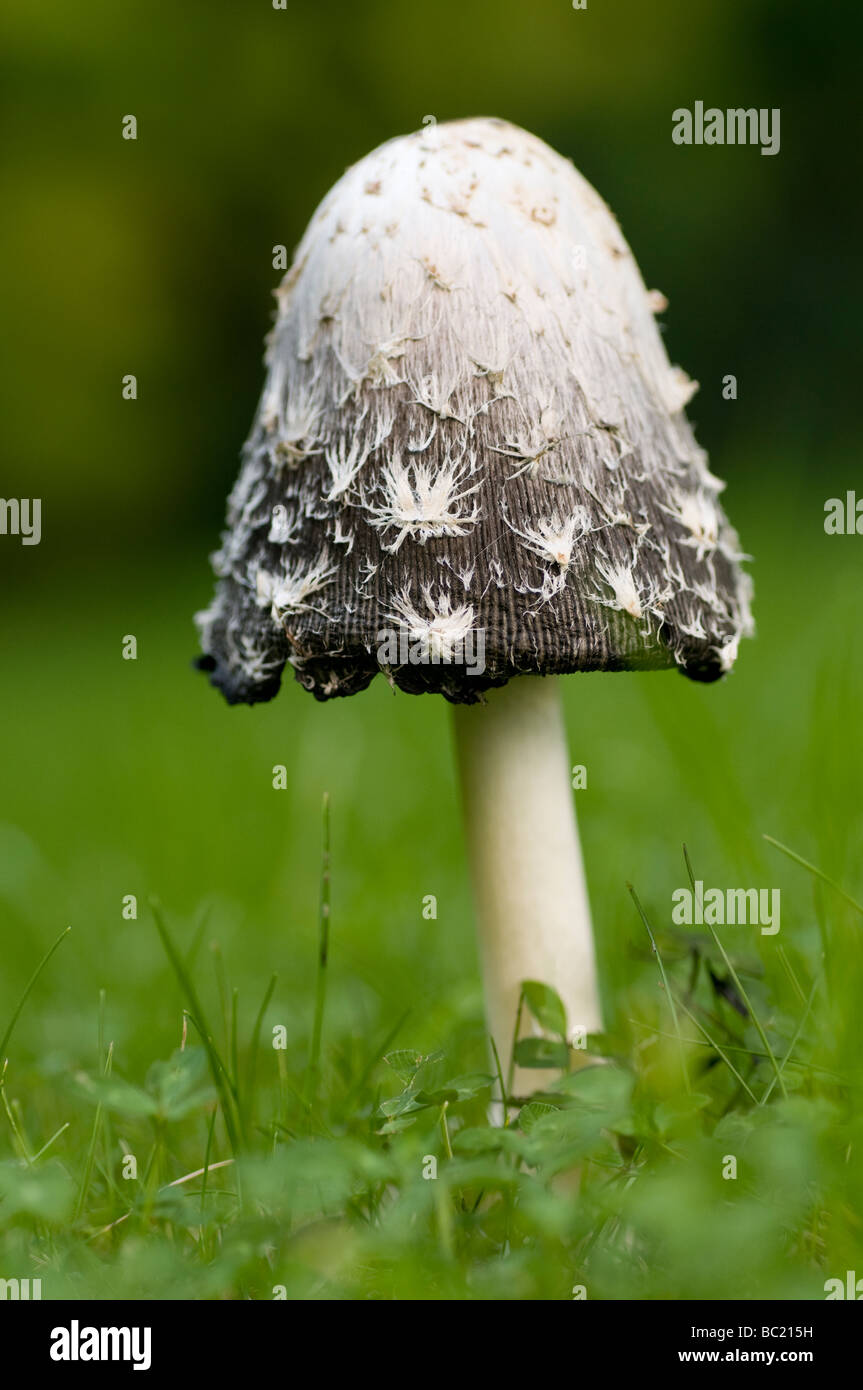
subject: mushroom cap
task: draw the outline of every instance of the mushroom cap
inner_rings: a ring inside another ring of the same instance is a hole
[[[347,171],[318,207],[278,292],[278,318],[268,339],[266,383],[229,505],[227,529],[213,563],[218,580],[214,603],[197,618],[204,655],[198,663],[232,703],[265,700],[276,694],[286,662],[317,699],[354,694],[382,669],[393,684],[412,693],[434,691],[467,704],[516,674],[673,667],[706,682],[731,669],[740,637],[751,631],[749,578],[741,569],[738,541],[716,499],[723,485],[710,471],[683,412],[696,385],[669,362],[653,316],[665,302],[647,289],[610,210],[574,167],[537,138],[499,119],[470,119],[430,127],[385,143]]]

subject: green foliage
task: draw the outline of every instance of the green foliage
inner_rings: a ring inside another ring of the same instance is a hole
[[[559,1038],[565,1038],[567,1025],[566,1014],[563,1004],[557,993],[548,985],[534,981],[524,981],[522,987],[522,996],[532,1015],[541,1026]]]
[[[467,1074],[434,1084],[432,1080],[445,1058],[442,1052],[436,1052],[424,1057],[418,1052],[402,1049],[387,1055],[385,1060],[403,1083],[403,1089],[396,1097],[381,1102],[379,1111],[384,1121],[377,1133],[384,1135],[400,1133],[409,1128],[423,1111],[443,1109],[476,1098],[489,1090],[494,1078],[482,1073]]]
[[[572,1048],[557,996],[525,981],[519,1058],[530,1086],[501,1106],[499,1074],[488,1053],[444,701],[394,698],[385,687],[321,707],[290,683],[271,707],[228,711],[187,668],[189,575],[171,571],[143,597],[139,664],[108,655],[112,635],[130,629],[123,583],[69,597],[93,626],[85,633],[58,627],[50,651],[25,602],[10,614],[15,737],[6,739],[0,853],[3,968],[0,978],[0,1277],[41,1277],[44,1297],[386,1299],[569,1299],[579,1283],[592,1299],[824,1298],[824,1280],[863,1268],[863,1010],[861,883],[863,750],[857,738],[863,654],[847,637],[856,620],[854,548],[829,552],[805,537],[805,511],[758,535],[772,495],[738,520],[759,561],[759,634],[728,683],[703,691],[672,675],[580,676],[565,683],[574,758],[591,763],[588,789],[576,793],[603,980],[605,1031]],[[782,887],[782,928],[777,936],[672,926],[670,894],[689,880],[679,845],[687,841],[695,875],[709,883]],[[332,792],[332,908],[325,966],[321,966],[321,792]],[[272,790],[273,762],[291,766],[290,791]],[[438,919],[422,918],[422,896],[435,891]],[[784,533],[796,535],[797,566],[788,570]],[[138,919],[124,920],[120,903],[136,892]]]
[[[168,1062],[154,1062],[149,1070],[144,1089],[134,1086],[116,1077],[91,1077],[81,1074],[77,1079],[79,1090],[86,1098],[112,1112],[129,1118],[152,1117],[166,1123],[180,1119],[214,1100],[217,1092],[208,1082],[207,1057],[203,1048],[191,1047],[175,1052]]]
[[[798,1016],[779,1012],[760,968],[728,962],[747,1007],[719,980],[710,937],[680,953],[674,934],[654,930],[642,912],[664,1001],[633,995],[630,1016],[586,1054],[570,1054],[563,1006],[554,992],[525,981],[522,999],[534,1021],[556,1036],[521,1040],[518,1060],[547,1069],[534,1098],[506,1097],[506,1121],[488,1105],[499,1085],[488,1072],[453,1073],[447,1050],[400,1047],[383,1054],[324,1030],[322,1059],[314,1065],[302,1043],[247,1095],[241,1078],[253,1075],[236,1044],[230,1066],[213,1037],[151,1064],[141,1085],[115,1074],[109,1049],[96,1075],[78,1071],[65,1093],[72,1125],[82,1103],[97,1110],[85,1156],[70,1141],[59,1154],[32,1153],[19,1105],[2,1094],[18,1156],[0,1161],[0,1207],[6,1267],[45,1269],[48,1297],[85,1288],[89,1296],[354,1298],[566,1298],[577,1283],[593,1298],[822,1297],[824,1279],[853,1264],[859,1250],[859,1176],[847,1159],[860,1146],[859,1074],[839,1076],[827,1013],[808,1004]],[[159,929],[183,992],[202,998],[171,930],[163,919]],[[224,1110],[227,1100],[233,1114],[257,1115],[235,1155]],[[147,1153],[135,1182],[123,1180],[120,1157]],[[775,1057],[794,1084],[787,1100],[773,1085]],[[668,1028],[672,994],[684,1006],[679,1030]],[[303,1099],[311,1066],[321,1068],[313,1102]],[[715,1045],[687,1021],[708,1019]],[[250,1052],[261,1035],[260,1011],[250,1032]],[[233,1008],[225,1027],[237,1029]]]
[[[69,1220],[74,1205],[75,1187],[68,1173],[56,1159],[47,1159],[36,1167],[7,1161],[0,1164],[0,1208],[4,1225],[26,1219],[41,1226],[56,1227]]]

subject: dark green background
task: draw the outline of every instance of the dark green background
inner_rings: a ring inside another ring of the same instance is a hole
[[[75,8],[8,0],[2,29],[5,333],[9,357],[3,373],[4,494],[44,496],[46,536],[42,550],[23,559],[0,546],[0,563],[33,581],[133,551],[189,554],[212,541],[261,383],[261,345],[273,308],[272,245],[295,246],[315,205],[345,167],[381,141],[420,126],[423,116],[499,115],[531,129],[573,160],[613,207],[650,284],[668,294],[667,339],[670,355],[703,384],[691,411],[719,472],[735,479],[737,441],[758,445],[761,470],[790,486],[854,447],[860,333],[859,7],[843,0],[822,7],[807,0],[592,0],[583,12],[561,0],[338,4],[201,3],[167,4],[94,0]],[[780,107],[781,152],[771,159],[754,148],[681,148],[671,142],[671,111],[699,100],[719,106]],[[120,378],[129,371],[139,378],[139,400],[131,407],[120,398]],[[739,376],[739,402],[723,404],[718,383],[728,371]],[[119,138],[126,112],[138,118],[137,143]]]

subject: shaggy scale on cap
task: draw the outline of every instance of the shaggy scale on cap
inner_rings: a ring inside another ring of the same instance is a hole
[[[723,484],[712,475],[682,410],[697,386],[669,364],[654,318],[662,296],[649,294],[610,210],[574,167],[538,139],[500,120],[476,119],[440,125],[388,142],[347,171],[316,212],[278,292],[278,320],[268,339],[266,384],[229,504],[228,526],[213,564],[219,582],[212,606],[197,618],[204,656],[199,663],[231,703],[267,700],[277,692],[285,663],[319,700],[363,690],[379,670],[406,692],[436,691],[465,704],[516,674],[677,667],[694,679],[710,682],[732,668],[740,637],[751,630],[748,577],[741,570],[738,542],[716,499]],[[381,636],[402,632],[421,659],[393,665]],[[473,674],[452,658],[480,633],[485,670]]]

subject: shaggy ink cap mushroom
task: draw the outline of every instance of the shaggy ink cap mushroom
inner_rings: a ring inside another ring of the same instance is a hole
[[[723,484],[711,474],[683,411],[696,386],[670,365],[654,319],[663,297],[648,292],[611,211],[572,165],[535,137],[499,119],[472,119],[434,126],[383,145],[346,172],[317,210],[278,292],[278,318],[268,340],[266,384],[229,505],[227,529],[213,563],[219,581],[212,606],[198,617],[204,656],[199,663],[231,703],[268,700],[277,692],[285,663],[320,701],[361,691],[379,670],[406,692],[437,691],[455,703],[470,703],[516,674],[675,667],[694,679],[710,682],[732,668],[740,637],[751,630],[748,577],[741,571],[738,541],[717,500]],[[403,662],[404,647],[381,640],[401,633],[420,658]],[[481,664],[458,659],[463,651],[482,652]]]
[[[501,121],[482,119],[437,126],[385,144],[347,172],[316,212],[278,296],[280,308],[267,351],[268,375],[214,565],[219,579],[214,602],[199,618],[204,667],[231,702],[267,700],[277,692],[285,663],[319,700],[361,691],[381,669],[394,685],[409,692],[438,691],[451,700],[464,822],[473,879],[489,1028],[515,1094],[543,1083],[543,1071],[522,1070],[513,1035],[532,1026],[520,1004],[525,980],[552,986],[580,1039],[602,1028],[602,1013],[589,906],[573,801],[567,743],[556,672],[675,667],[697,680],[713,680],[732,667],[740,637],[750,630],[748,580],[741,570],[737,541],[717,501],[720,490],[682,412],[696,386],[669,363],[653,318],[665,301],[647,290],[609,209],[572,166],[537,139]]]

